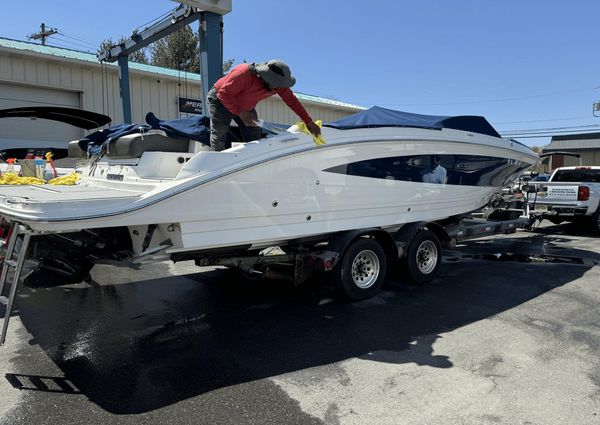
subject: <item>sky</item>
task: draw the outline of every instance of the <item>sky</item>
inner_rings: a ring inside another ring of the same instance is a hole
[[[410,112],[435,115],[484,115],[502,135],[522,134],[526,131],[544,129],[544,133],[562,134],[571,131],[600,131],[600,118],[592,115],[592,104],[600,99],[600,63],[598,27],[600,0],[372,0],[232,0],[234,10],[224,17],[224,57],[240,62],[261,62],[278,57],[289,64],[297,80],[294,90],[367,107],[375,105]],[[61,31],[46,44],[92,51],[102,40],[126,35],[176,7],[178,3],[168,0],[105,0],[98,2],[59,0],[19,2],[0,0],[2,14],[0,36],[20,40],[39,30],[41,21]],[[531,146],[548,144],[551,138],[517,138]]]

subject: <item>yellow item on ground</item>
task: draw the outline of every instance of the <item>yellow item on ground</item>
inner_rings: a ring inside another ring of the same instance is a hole
[[[19,177],[16,173],[10,172],[8,173],[4,173],[0,178],[0,184],[9,185],[37,185],[46,184],[45,180],[34,177]]]
[[[74,185],[78,182],[79,178],[78,174],[74,172],[71,172],[73,173],[63,176],[57,177],[48,181],[48,184],[53,185]]]
[[[314,136],[313,137],[313,141],[314,141],[316,145],[322,145],[326,144],[326,143],[322,135],[316,136],[311,133],[304,122],[300,121],[296,125],[300,131],[306,134]],[[314,122],[320,127],[322,127],[322,120],[318,120]]]

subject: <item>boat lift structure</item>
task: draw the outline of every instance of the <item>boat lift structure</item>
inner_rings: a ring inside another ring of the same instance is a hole
[[[134,32],[129,39],[111,49],[98,54],[98,60],[102,62],[117,62],[119,67],[119,82],[123,111],[124,123],[132,123],[131,104],[128,61],[129,63],[129,55],[133,53],[195,21],[200,21],[200,57],[203,105],[206,105],[206,96],[211,87],[222,75],[223,51],[223,16],[232,10],[232,0],[172,0],[181,4],[174,9],[169,17],[139,32]],[[204,109],[205,116],[208,110]]]

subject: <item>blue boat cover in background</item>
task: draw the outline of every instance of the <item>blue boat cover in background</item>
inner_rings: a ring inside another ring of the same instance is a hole
[[[454,129],[479,133],[496,137],[501,137],[486,119],[480,116],[438,116],[424,115],[392,110],[376,106],[371,108],[357,113],[339,120],[325,123],[324,126],[340,129],[350,129],[376,127],[411,127],[431,129],[436,129],[440,130],[444,128]]]

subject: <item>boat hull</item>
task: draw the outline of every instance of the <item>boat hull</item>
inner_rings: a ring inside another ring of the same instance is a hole
[[[428,131],[419,130],[417,134],[404,140],[389,140],[391,136],[380,135],[381,140],[343,139],[319,148],[307,146],[301,135],[284,153],[275,156],[255,155],[255,160],[237,168],[235,161],[227,165],[227,156],[220,153],[200,153],[196,175],[162,182],[145,191],[137,191],[118,182],[88,182],[90,186],[55,188],[53,194],[45,188],[3,188],[0,215],[19,221],[40,232],[72,232],[88,228],[138,226],[143,234],[143,225],[159,224],[163,239],[170,239],[170,252],[194,250],[247,244],[257,246],[283,242],[287,240],[359,228],[400,226],[405,223],[437,220],[475,210],[484,205],[488,197],[534,162],[534,157],[524,149],[516,149],[505,140],[487,137],[483,140],[464,140],[464,133],[446,135],[447,141],[437,131],[435,139],[425,137]],[[424,176],[428,163],[438,156],[448,169],[443,182],[431,183]],[[213,158],[219,158],[221,172],[207,170],[216,163]],[[98,175],[115,175],[108,167],[105,173],[96,171]],[[259,149],[259,144],[238,149]]]

